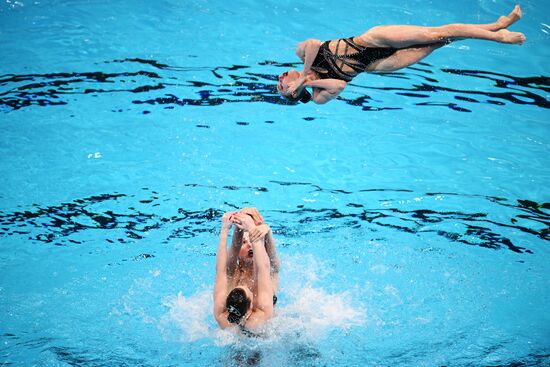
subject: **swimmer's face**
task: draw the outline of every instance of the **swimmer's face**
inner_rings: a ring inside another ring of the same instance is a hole
[[[239,258],[245,261],[252,261],[253,257],[253,253],[252,244],[250,241],[249,233],[248,232],[244,232],[243,236],[242,243],[238,256],[239,256]]]
[[[289,83],[297,79],[300,75],[300,73],[294,69],[291,69],[279,75],[278,79],[277,88],[278,92],[283,96],[286,96]]]

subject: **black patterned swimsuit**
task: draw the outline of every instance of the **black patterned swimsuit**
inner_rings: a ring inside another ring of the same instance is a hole
[[[366,71],[369,65],[378,60],[386,58],[394,54],[399,49],[393,48],[367,47],[360,45],[353,41],[353,37],[345,39],[337,39],[336,50],[337,51],[341,42],[345,42],[345,48],[343,54],[339,55],[332,53],[329,48],[330,41],[325,41],[320,47],[313,63],[311,69],[318,73],[320,79],[339,79],[348,82],[352,80],[355,75],[343,71],[342,68],[345,65],[353,69],[356,73],[360,73]]]

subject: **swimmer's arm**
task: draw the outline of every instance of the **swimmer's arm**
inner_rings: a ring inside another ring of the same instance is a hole
[[[310,73],[310,69],[314,61],[320,47],[322,41],[310,39],[300,43],[296,50],[296,55],[301,58],[304,64],[303,66],[303,70],[299,78],[292,82],[292,90],[295,91],[306,83],[307,79],[307,75]],[[294,98],[296,96],[293,92]]]
[[[235,227],[232,238],[232,242],[229,251],[227,263],[227,275],[233,276],[236,269],[237,264],[238,254],[242,245],[243,231]]]
[[[252,243],[253,249],[254,268],[257,281],[257,295],[258,299],[257,304],[257,310],[261,315],[263,320],[269,319],[273,313],[273,291],[270,274],[270,262],[265,248],[264,237],[257,239]]]
[[[320,104],[324,104],[337,97],[343,90],[347,84],[345,81],[337,79],[320,79],[316,80],[306,81],[306,86],[309,86],[313,88],[313,95],[312,99],[315,103]]]
[[[272,229],[270,227],[269,230],[265,237],[265,248],[267,253],[270,260],[271,270],[272,273],[277,274],[280,268],[280,260],[277,254],[276,249],[276,245],[275,240],[272,233]]]
[[[263,224],[258,226],[254,229],[250,231],[250,238],[252,242],[259,238],[264,237],[264,244],[265,250],[268,256],[270,264],[270,272],[272,284],[272,290],[275,295],[278,288],[278,275],[280,268],[280,260],[277,254],[276,249],[276,245],[275,240],[272,233],[272,229],[266,224]]]
[[[278,289],[278,276],[280,268],[280,260],[277,254],[276,249],[276,245],[275,240],[273,236],[271,228],[270,227],[265,239],[265,245],[266,251],[270,260],[270,264],[272,287],[273,293],[276,294]]]
[[[224,214],[224,218],[222,220],[222,228],[220,232],[217,255],[216,256],[216,276],[214,288],[214,315],[220,327],[224,328],[228,326],[228,321],[223,317],[225,310],[225,300],[227,291],[228,281],[226,272],[227,266],[227,239],[230,228],[225,220],[227,214]]]
[[[301,42],[298,46],[296,50],[296,55],[302,60],[304,64],[303,69],[303,74],[305,75],[309,72],[312,65],[317,55],[319,49],[322,43],[320,40],[312,39],[308,39],[308,40]]]

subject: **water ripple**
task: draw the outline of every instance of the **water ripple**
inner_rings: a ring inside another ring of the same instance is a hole
[[[5,113],[32,106],[51,106],[66,105],[74,101],[75,95],[82,99],[86,95],[96,96],[115,93],[127,96],[129,105],[142,106],[156,106],[166,109],[188,106],[216,106],[228,103],[245,103],[256,102],[285,105],[292,104],[279,96],[276,89],[277,75],[288,67],[297,67],[295,63],[260,62],[254,66],[240,65],[209,67],[191,67],[171,66],[157,61],[137,58],[128,58],[95,64],[111,68],[124,67],[133,71],[115,72],[101,71],[18,75],[10,74],[0,76],[0,107]],[[500,106],[508,104],[530,105],[546,109],[550,107],[547,97],[550,87],[550,78],[545,76],[520,77],[487,71],[450,69],[437,70],[427,63],[421,63],[416,67],[412,67],[390,74],[371,74],[366,81],[351,84],[349,88],[355,93],[345,93],[337,99],[351,106],[359,107],[365,111],[374,111],[402,109],[404,104],[413,104],[420,107],[446,107],[457,112],[471,112],[474,105],[479,103]],[[463,88],[475,78],[476,90]],[[380,91],[387,92],[388,97],[378,98]],[[398,103],[394,101],[395,97],[406,98]],[[123,112],[113,106],[113,112]],[[354,99],[348,96],[359,94]],[[383,87],[374,86],[383,83]]]
[[[339,229],[360,228],[370,231],[401,232],[424,236],[431,235],[441,237],[450,242],[492,249],[505,249],[518,253],[534,253],[527,243],[517,243],[516,238],[520,233],[546,241],[550,240],[550,203],[538,203],[528,200],[512,200],[497,197],[451,193],[416,193],[407,189],[364,189],[353,192],[339,189],[327,189],[307,183],[271,181],[268,187],[206,186],[221,192],[234,191],[246,191],[240,195],[247,196],[247,192],[273,192],[292,185],[294,191],[304,190],[308,193],[317,193],[317,200],[311,203],[299,204],[285,210],[262,208],[267,216],[276,216],[273,226],[275,233],[289,237],[295,237],[318,233],[330,233]],[[224,211],[214,208],[178,208],[178,198],[144,188],[140,194],[126,194],[116,193],[91,196],[56,205],[46,206],[35,204],[28,208],[10,212],[0,211],[0,237],[5,238],[16,236],[33,242],[64,246],[101,241],[112,243],[131,243],[140,240],[157,231],[164,243],[176,239],[193,238],[205,233],[216,233],[219,219]],[[190,190],[203,190],[205,186],[193,183],[184,185]],[[338,207],[326,206],[334,200],[323,200],[323,195],[333,198],[337,196]],[[242,203],[225,202],[225,206],[230,209],[241,207]],[[442,197],[446,198],[446,210],[439,207],[437,203]]]

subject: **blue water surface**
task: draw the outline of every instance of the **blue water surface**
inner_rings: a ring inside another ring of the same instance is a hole
[[[525,17],[511,28],[527,35],[526,44],[518,46],[472,40],[451,43],[416,65],[392,74],[357,76],[338,99],[326,105],[285,103],[276,93],[276,76],[290,67],[300,68],[293,48],[304,38],[331,39],[359,34],[378,24],[489,23],[512,10],[514,1],[379,1],[338,3],[331,1],[26,1],[4,0],[0,5],[0,128],[0,310],[0,364],[20,366],[510,366],[550,366],[550,237],[550,129],[549,2],[534,0],[521,3]],[[211,312],[215,257],[222,213],[246,206],[257,206],[275,232],[282,263],[278,304],[266,338],[254,340],[218,329]]]

